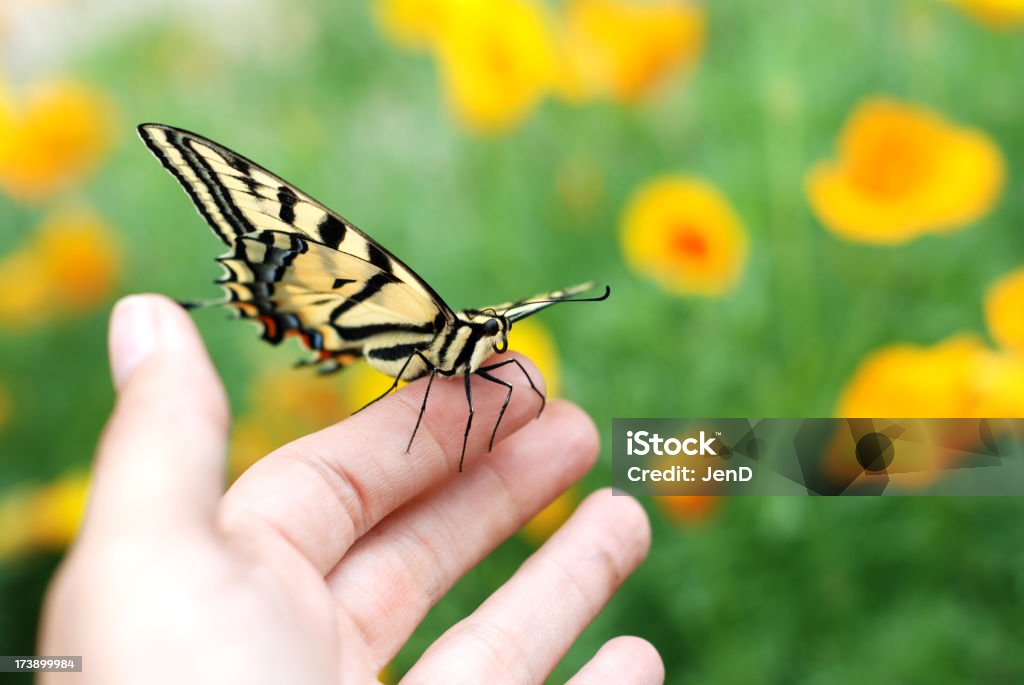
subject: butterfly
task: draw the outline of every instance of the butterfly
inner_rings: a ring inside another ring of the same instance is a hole
[[[351,223],[294,186],[242,156],[206,138],[178,128],[150,123],[137,127],[142,140],[182,187],[214,232],[230,249],[218,259],[225,273],[217,282],[225,291],[225,300],[183,304],[187,307],[225,305],[261,326],[262,339],[274,345],[289,337],[296,337],[317,356],[299,363],[316,365],[322,374],[338,371],[360,358],[395,380],[388,389],[366,407],[388,395],[400,382],[429,377],[420,410],[406,449],[410,450],[425,410],[435,376],[462,377],[469,410],[458,467],[461,472],[474,415],[470,378],[474,374],[507,390],[489,440],[490,451],[514,387],[491,372],[511,364],[522,372],[541,402],[539,417],[546,399],[521,363],[515,358],[484,365],[492,353],[505,353],[512,324],[557,302],[602,301],[611,294],[608,285],[600,297],[574,297],[594,287],[587,283],[517,301],[476,309],[452,310],[433,288],[398,258]]]

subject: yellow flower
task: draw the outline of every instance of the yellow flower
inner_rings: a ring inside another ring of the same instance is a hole
[[[0,187],[17,200],[36,201],[58,192],[79,181],[93,170],[110,145],[112,110],[103,98],[84,85],[69,83],[56,83],[39,87],[28,94],[23,102],[14,102],[8,97],[0,107]]]
[[[7,293],[0,300],[0,322],[13,328],[28,328],[45,322],[66,311],[82,311],[105,301],[110,294],[119,268],[119,253],[114,235],[97,216],[83,211],[57,213],[47,218],[29,242],[0,260],[0,292]]]
[[[985,299],[985,310],[988,327],[994,340],[1001,346],[1024,354],[1024,267],[999,279],[989,290]]]
[[[415,49],[431,47],[441,32],[446,20],[452,12],[456,11],[460,0],[378,0],[374,6],[376,19],[386,34],[397,43],[406,47]]]
[[[979,20],[998,28],[1006,28],[1024,24],[1024,1],[1020,0],[948,0]]]
[[[9,329],[29,329],[53,318],[60,309],[52,294],[52,282],[46,264],[31,250],[24,247],[0,258],[0,292],[5,293],[0,299],[0,324]]]
[[[748,247],[746,234],[739,219],[725,197],[714,187],[702,180],[681,176],[668,176],[649,182],[634,195],[625,213],[621,235],[626,262],[635,270],[652,277],[669,291],[681,294],[719,295],[731,289],[737,282],[745,265]]]
[[[29,519],[32,539],[37,547],[45,549],[61,549],[67,546],[76,535],[85,512],[89,489],[89,477],[83,473],[64,477],[41,488],[35,495],[29,511]]]
[[[626,101],[633,100],[646,93],[669,73],[677,69],[695,64],[703,47],[705,24],[704,11],[698,6],[677,0],[657,0],[641,3],[618,0],[569,0],[565,14],[564,48],[565,70],[562,93],[571,100],[593,97],[606,97]]]
[[[448,102],[459,119],[470,129],[484,133],[495,133],[510,129],[531,112],[539,100],[552,86],[557,76],[558,60],[546,14],[534,0],[491,0],[460,4],[460,10],[449,15],[436,39],[435,50]]]
[[[878,97],[864,102],[852,115],[840,136],[837,160],[815,164],[808,175],[806,185],[811,207],[823,224],[842,237],[856,241],[889,244],[905,242],[928,232],[942,232],[964,227],[988,214],[999,196],[1005,182],[1005,163],[997,147],[982,131],[956,126],[929,110]]]
[[[574,487],[563,493],[526,523],[520,531],[522,537],[535,546],[539,546],[561,527],[573,512],[578,502],[578,497]]]
[[[559,356],[553,338],[547,329],[539,322],[531,319],[527,319],[515,323],[509,335],[509,343],[510,349],[520,352],[530,358],[537,366],[543,376],[546,383],[547,393],[549,397],[557,395],[560,389],[560,367]]]
[[[839,417],[860,418],[868,417],[905,418],[929,417],[942,418],[1016,417],[1024,415],[1024,357],[989,350],[976,336],[960,334],[930,348],[908,345],[893,345],[876,351],[863,361],[841,394],[836,411]]]
[[[39,488],[19,488],[5,494],[0,501],[0,558],[13,556],[33,549],[46,550],[59,550],[67,546],[76,535],[84,515],[89,489],[89,478],[83,474],[72,474]]]

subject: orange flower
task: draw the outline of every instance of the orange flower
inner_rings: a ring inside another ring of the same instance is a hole
[[[1024,1],[1020,0],[948,0],[981,21],[997,28],[1008,28],[1024,24]]]
[[[1024,354],[1024,267],[1003,277],[990,288],[985,299],[985,310],[987,323],[993,339],[1001,346]]]
[[[237,422],[232,437],[229,462],[229,472],[236,476],[257,460],[275,449],[304,435],[320,430],[348,416],[358,405],[353,405],[334,378],[322,377],[312,371],[283,368],[270,371],[258,377],[249,388],[249,409]]]
[[[578,502],[578,498],[575,487],[564,492],[540,512],[528,521],[520,531],[520,535],[533,545],[539,546],[560,528],[572,514]]]
[[[79,181],[93,170],[110,145],[112,110],[105,100],[86,86],[70,83],[56,83],[39,87],[29,93],[23,102],[16,102],[0,90],[0,187],[18,200],[36,201],[58,192]]]
[[[1006,353],[995,352],[985,347],[979,339],[970,335],[959,335],[930,348],[911,345],[893,345],[876,351],[863,361],[841,394],[836,411],[837,416],[853,418],[874,417],[905,418],[929,417],[940,418],[1015,417],[1024,416],[1024,358]]]
[[[588,97],[606,97],[624,101],[633,100],[646,93],[672,71],[695,64],[703,47],[705,19],[703,10],[692,4],[675,0],[655,0],[643,3],[627,2],[620,0],[569,0],[565,16],[565,78],[562,91],[569,99],[576,100]]]
[[[0,301],[0,322],[12,327],[27,328],[43,323],[66,311],[82,311],[106,300],[110,293],[119,267],[118,249],[113,234],[97,216],[83,211],[58,213],[45,220],[31,241],[0,260],[0,292],[7,293]]]
[[[726,199],[717,189],[702,180],[680,176],[668,176],[650,182],[634,195],[625,213],[621,236],[626,261],[634,270],[652,277],[669,291],[681,294],[720,295],[735,286],[744,268],[748,247],[747,238],[739,219]]]
[[[459,11],[448,14],[434,42],[436,54],[448,102],[459,119],[472,130],[484,133],[494,133],[507,130],[520,122],[552,86],[557,76],[558,60],[546,13],[534,0],[491,0],[487,2],[461,3]]]
[[[826,226],[841,236],[856,241],[890,244],[906,242],[928,232],[942,232],[961,228],[988,214],[1004,186],[1005,164],[997,147],[982,131],[956,126],[931,111],[886,99],[871,99],[862,104],[851,117],[841,134],[837,161],[817,163],[808,174],[806,186],[812,209]]]
[[[712,495],[692,495],[688,496],[656,496],[655,500],[660,508],[664,511],[668,518],[678,523],[697,523],[706,521],[720,507],[720,498]]]
[[[119,266],[119,252],[114,237],[106,225],[95,214],[79,211],[57,214],[51,217],[39,229],[36,246],[39,257],[47,267],[54,286],[62,302],[71,309],[82,310],[106,299],[112,289]]]

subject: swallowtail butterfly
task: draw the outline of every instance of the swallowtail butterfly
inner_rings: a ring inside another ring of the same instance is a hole
[[[429,376],[420,411],[408,445],[410,449],[419,426],[435,376],[462,376],[469,408],[459,466],[461,472],[474,413],[470,380],[472,374],[505,387],[507,393],[491,434],[490,448],[512,393],[512,385],[490,373],[511,363],[521,370],[544,407],[545,398],[516,358],[483,366],[492,353],[504,353],[511,324],[555,303],[567,301],[598,301],[608,298],[609,288],[599,297],[572,298],[593,286],[589,283],[491,307],[453,311],[432,288],[409,267],[358,228],[305,193],[237,153],[191,132],[158,124],[142,124],[138,130],[143,141],[186,191],[201,215],[230,250],[218,259],[226,273],[217,281],[226,291],[226,299],[186,306],[226,305],[260,325],[263,339],[273,344],[295,335],[317,356],[299,364],[315,364],[322,373],[337,371],[359,358],[396,380],[380,399],[396,388],[399,380],[410,381]]]

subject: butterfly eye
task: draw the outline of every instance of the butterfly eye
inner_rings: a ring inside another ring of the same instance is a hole
[[[483,327],[484,333],[488,336],[494,336],[499,332],[500,328],[499,324],[497,320],[492,318],[484,322]]]

